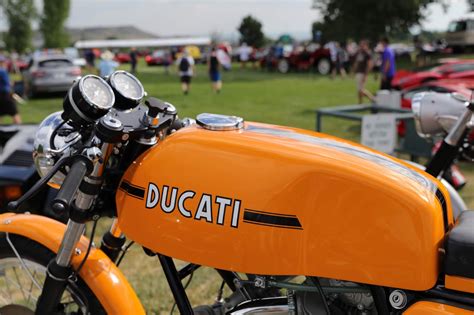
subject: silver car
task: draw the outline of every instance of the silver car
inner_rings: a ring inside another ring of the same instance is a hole
[[[67,92],[73,82],[81,77],[81,68],[74,65],[72,60],[65,55],[49,55],[47,56],[33,57],[30,61],[27,70],[23,73],[24,77],[26,94],[30,97],[32,97],[39,93],[60,92]]]

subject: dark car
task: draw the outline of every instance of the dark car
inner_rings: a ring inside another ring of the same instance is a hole
[[[65,55],[48,55],[34,58],[30,60],[27,70],[24,71],[24,78],[26,94],[30,97],[34,97],[37,93],[63,92],[66,93],[74,81],[81,77],[81,68],[74,65],[72,60]]]

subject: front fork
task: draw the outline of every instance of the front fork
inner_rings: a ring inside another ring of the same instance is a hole
[[[107,160],[113,145],[105,143],[99,151],[97,148],[94,154],[88,154],[93,164],[93,171],[88,177],[84,177],[80,185],[75,198],[71,204],[69,214],[69,219],[67,225],[60,247],[55,258],[47,266],[46,278],[44,283],[42,292],[38,300],[35,314],[54,314],[59,311],[57,307],[66,288],[68,281],[75,278],[73,269],[71,267],[71,260],[76,251],[76,247],[85,229],[85,224],[88,220],[89,215],[102,183],[102,175],[104,168],[104,164]],[[90,242],[94,241],[91,238]],[[95,160],[94,155],[97,157]]]

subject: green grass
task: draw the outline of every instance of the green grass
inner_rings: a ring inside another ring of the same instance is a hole
[[[223,74],[224,87],[221,94],[213,94],[204,66],[198,66],[198,76],[193,80],[191,93],[186,96],[181,93],[179,81],[176,74],[166,75],[161,67],[148,67],[140,65],[138,76],[142,81],[149,96],[153,96],[171,102],[178,108],[180,117],[195,117],[197,113],[208,112],[228,114],[241,116],[248,120],[285,125],[315,130],[315,109],[329,106],[353,104],[357,101],[354,79],[350,78],[343,80],[339,78],[333,80],[313,74],[307,73],[280,75],[275,73],[270,74],[259,70],[237,68]],[[169,313],[172,303],[172,299],[157,258],[150,258],[144,255],[140,247],[134,246],[124,260],[121,267],[150,314]],[[193,305],[212,303],[220,284],[217,274],[209,269],[201,269],[196,272],[188,291]],[[25,122],[37,123],[50,113],[61,109],[62,99],[57,97],[34,99],[19,107]],[[335,135],[353,138],[359,124],[335,119],[324,119],[324,131]],[[463,189],[463,196],[468,202],[470,207],[474,206],[474,170],[471,165],[462,164],[463,171],[468,175],[469,185]],[[367,86],[372,92],[377,89],[378,84],[371,76]],[[100,224],[102,231],[106,228],[108,220]],[[97,238],[97,243],[101,240]]]

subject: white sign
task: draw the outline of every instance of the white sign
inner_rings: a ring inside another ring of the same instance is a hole
[[[388,90],[380,90],[376,93],[375,98],[375,102],[376,104],[393,108],[401,108],[401,93],[400,91]]]
[[[375,114],[371,115],[364,115],[362,120],[361,143],[376,150],[387,153],[393,153],[396,143],[396,120],[394,114]]]

